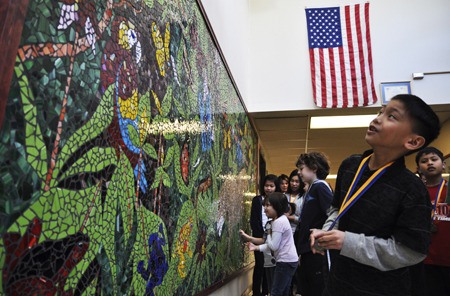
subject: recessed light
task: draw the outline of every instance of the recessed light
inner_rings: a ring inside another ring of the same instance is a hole
[[[336,116],[317,116],[311,117],[310,125],[310,129],[321,129],[344,128],[369,127],[370,122],[378,115],[374,114],[368,115],[358,115]]]

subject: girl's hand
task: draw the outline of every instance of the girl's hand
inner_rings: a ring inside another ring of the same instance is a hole
[[[241,229],[240,228],[239,233],[240,235],[244,241],[248,241],[249,240],[249,236]]]
[[[259,247],[250,242],[248,244],[249,251],[259,251]]]
[[[298,217],[294,214],[290,215],[288,215],[288,219],[290,222],[294,222],[296,224],[300,223],[299,222]]]

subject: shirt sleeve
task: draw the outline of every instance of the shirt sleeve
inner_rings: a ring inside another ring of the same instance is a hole
[[[292,223],[298,224],[299,222],[299,216],[298,216],[294,214],[290,215],[286,215],[288,218],[289,222],[294,222]],[[291,218],[292,217],[294,218]]]
[[[336,219],[338,215],[339,211],[339,209],[335,207],[332,206],[331,205],[327,211],[327,215],[328,217],[324,224],[321,230],[328,231],[328,229]],[[339,223],[337,222],[333,228],[334,229],[338,229]]]
[[[350,232],[345,232],[345,236],[342,248],[340,254],[349,258],[353,259],[358,262],[378,269],[382,271],[387,271],[396,269],[416,264],[420,262],[426,258],[426,255],[415,251],[407,247],[396,241],[393,237],[388,239],[384,239],[371,236],[367,236]]]
[[[272,232],[272,234],[267,236],[267,238],[265,244],[261,245],[260,246],[259,248],[261,252],[264,252],[268,250],[269,249],[272,251],[276,251],[279,249],[282,237],[282,233],[280,232]]]

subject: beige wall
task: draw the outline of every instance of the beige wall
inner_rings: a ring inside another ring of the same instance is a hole
[[[441,131],[441,133],[439,137],[432,145],[439,149],[444,153],[444,155],[450,154],[450,120],[447,120],[443,125]]]
[[[243,295],[250,295],[251,290],[252,286],[252,282],[253,268],[249,268],[239,276],[234,279],[219,289],[210,294],[210,296],[225,296],[234,295],[238,296]]]

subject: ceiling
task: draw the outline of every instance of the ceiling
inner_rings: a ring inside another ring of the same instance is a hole
[[[360,153],[370,148],[367,144],[364,139],[367,128],[314,129],[312,130],[308,128],[310,116],[357,115],[376,114],[381,107],[377,107],[373,107],[346,109],[324,109],[297,111],[249,113],[255,125],[260,141],[263,156],[266,162],[266,167],[267,173],[279,175],[283,173],[287,175],[295,168],[295,164],[299,155],[306,152],[317,151],[323,152],[329,159],[331,167],[330,174],[336,174],[340,163],[347,157],[352,154]],[[432,107],[438,115],[442,124],[450,118],[450,105],[433,105]]]

